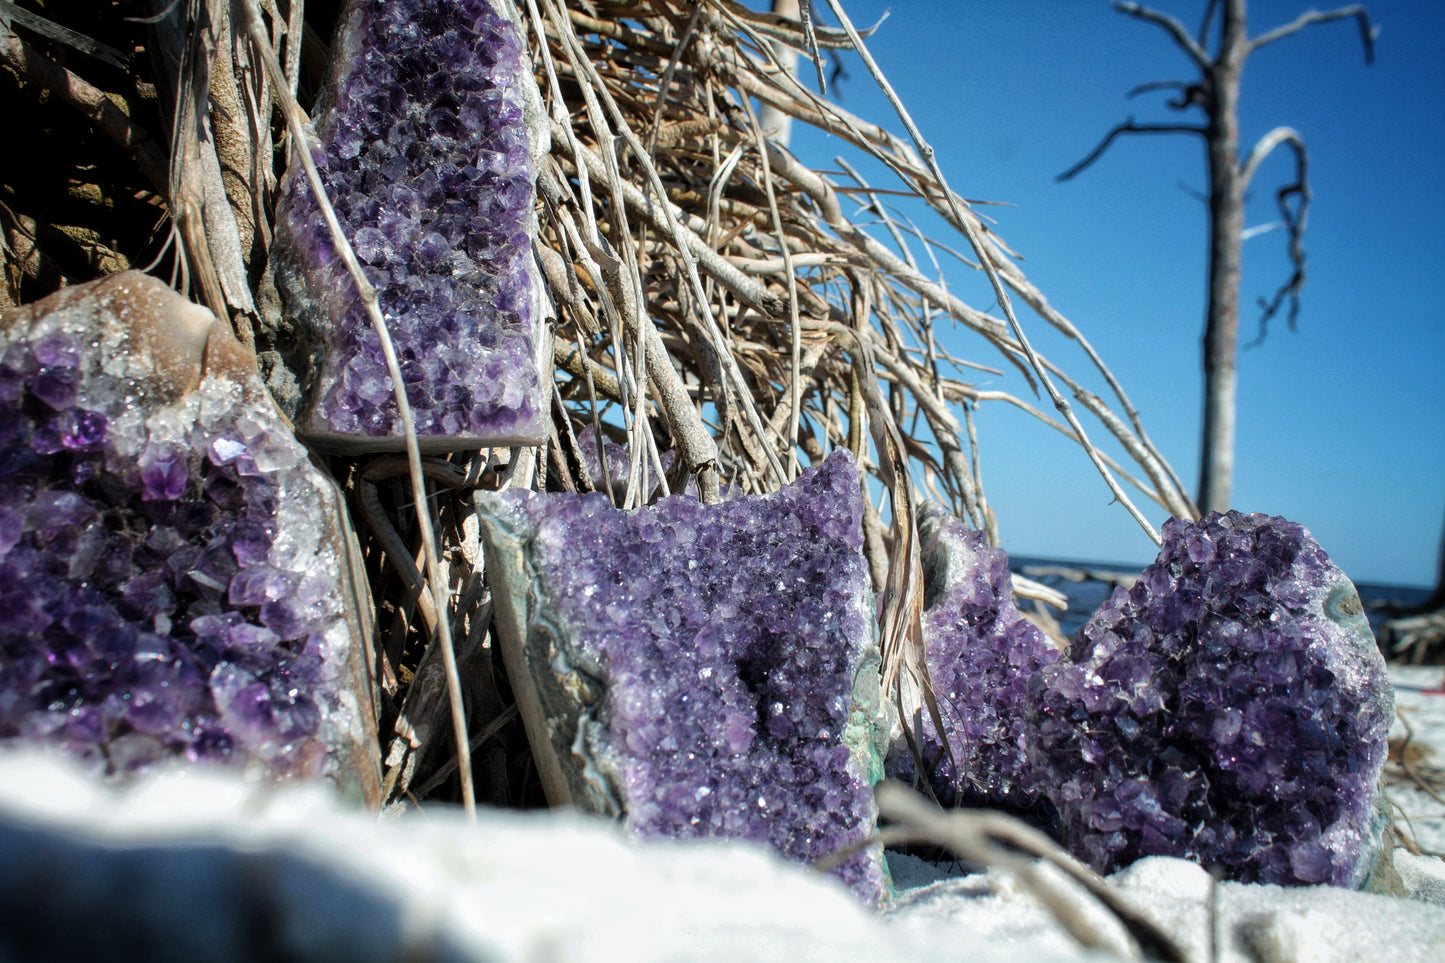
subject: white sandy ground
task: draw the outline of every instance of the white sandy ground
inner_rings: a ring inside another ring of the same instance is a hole
[[[1078,890],[1071,890],[1105,948],[1086,954],[1017,881],[1000,872],[939,880],[936,868],[908,856],[890,856],[900,898],[876,915],[863,908],[840,885],[739,843],[635,843],[602,821],[571,815],[486,812],[470,827],[457,812],[416,814],[388,823],[338,809],[318,787],[268,791],[216,773],[163,773],[120,793],[97,785],[55,757],[0,755],[0,962],[43,959],[252,960],[288,955],[297,960],[582,961],[974,961],[1008,963],[1112,959],[1132,951],[1119,925]],[[1300,889],[1213,882],[1198,866],[1174,859],[1147,859],[1112,877],[1113,884],[1200,963],[1210,960],[1210,901],[1215,902],[1214,958],[1223,961],[1445,961],[1445,861],[1399,850],[1396,861],[1415,898],[1394,899],[1323,887]],[[1396,671],[1399,701],[1417,734],[1445,759],[1445,696],[1424,695],[1442,669]],[[1427,850],[1445,841],[1445,806],[1418,790],[1395,789]]]
[[[1391,731],[1392,740],[1409,736],[1412,744],[1419,744],[1425,748],[1420,757],[1412,761],[1411,768],[1431,785],[1435,793],[1445,796],[1445,693],[1429,693],[1429,689],[1440,689],[1445,681],[1445,668],[1438,666],[1403,666],[1391,668],[1391,681],[1395,685],[1397,717]],[[1407,778],[1397,781],[1392,777],[1389,792],[1399,814],[1405,817],[1417,837],[1420,848],[1445,855],[1445,802],[1432,796]],[[1400,770],[1392,766],[1389,772],[1398,777]]]

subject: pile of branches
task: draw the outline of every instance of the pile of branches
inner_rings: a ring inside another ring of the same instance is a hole
[[[527,752],[500,666],[491,666],[489,603],[466,492],[477,485],[596,490],[580,455],[604,433],[628,446],[627,483],[610,489],[620,507],[631,508],[696,479],[701,499],[778,489],[835,446],[848,446],[874,478],[864,532],[875,584],[885,600],[881,626],[886,682],[902,703],[930,702],[919,631],[922,589],[913,506],[921,494],[937,499],[996,541],[971,417],[980,403],[1017,405],[1083,447],[1110,492],[1158,540],[1128,491],[1185,518],[1198,514],[1123,390],[1085,338],[1025,276],[1009,248],[953,189],[836,0],[812,4],[840,26],[779,18],[727,0],[518,0],[518,21],[549,122],[551,147],[538,172],[539,262],[555,307],[553,437],[543,448],[328,463],[362,520],[380,628],[383,751],[392,799],[481,795],[512,806],[537,801],[525,775]],[[267,371],[286,329],[268,272],[278,182],[324,73],[338,5],[284,0],[112,0],[86,12],[36,1],[0,4],[1,98],[13,142],[39,146],[0,158],[1,308],[125,267],[152,267],[230,322]],[[795,75],[851,49],[897,106],[905,137],[846,112]],[[823,129],[857,155],[827,173],[808,167],[774,135],[782,119]],[[997,314],[965,303],[942,282],[938,259],[961,259],[987,280]],[[1026,328],[1052,326],[1079,346],[1075,371],[1034,352]],[[905,197],[927,205],[959,236],[949,245],[925,237],[895,207]],[[1015,373],[1028,390],[1017,395],[974,383]],[[869,184],[857,170],[865,160],[892,173],[888,185]],[[1087,432],[1112,437],[1119,460],[1094,447]],[[489,759],[472,777],[462,740]],[[418,498],[423,475],[437,492]],[[1101,379],[1107,398],[1083,386]]]

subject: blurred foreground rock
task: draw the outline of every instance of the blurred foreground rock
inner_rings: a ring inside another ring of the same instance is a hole
[[[609,821],[566,815],[483,811],[476,826],[451,809],[387,823],[336,807],[324,792],[294,784],[270,791],[221,771],[155,774],[120,792],[101,786],[58,758],[0,756],[0,955],[5,960],[226,961],[515,961],[863,961],[883,963],[965,959],[996,963],[1099,960],[1072,944],[1035,899],[1008,877],[995,873],[942,880],[907,891],[880,916],[872,916],[836,881],[788,863],[742,841],[636,842]],[[1218,887],[1217,958],[1222,963],[1324,963],[1367,959],[1435,963],[1445,949],[1445,907],[1324,887],[1295,888],[1227,883]],[[1207,963],[1210,879],[1203,869],[1181,860],[1154,857],[1113,878],[1126,897],[1182,944],[1192,962]],[[1112,945],[1123,938],[1111,919],[1076,893],[1080,909]],[[1419,864],[1420,890],[1445,885],[1445,863],[1426,859]],[[925,883],[918,860],[898,856],[893,873],[903,886]]]

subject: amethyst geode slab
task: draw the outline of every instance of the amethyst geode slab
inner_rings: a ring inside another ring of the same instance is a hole
[[[1028,813],[1041,803],[1030,773],[1027,752],[1030,743],[1028,681],[1040,668],[1058,661],[1060,654],[1037,627],[1024,618],[1014,603],[1007,553],[988,545],[985,533],[969,530],[960,519],[936,504],[924,502],[918,511],[920,543],[925,578],[923,626],[926,662],[950,753],[946,751],[929,712],[921,709],[914,721],[915,740],[936,797],[944,806],[997,808]],[[889,774],[908,782],[915,777],[915,764],[905,741],[898,739],[889,753]]]
[[[360,601],[364,596],[334,487],[312,466],[271,402],[249,355],[212,314],[137,271],[70,288],[0,318],[0,635],[0,740],[59,745],[106,774],[128,774],[170,761],[233,763],[265,776],[330,776],[347,796],[376,801],[377,761]]]
[[[314,159],[342,227],[373,286],[397,352],[421,447],[430,451],[544,442],[547,428],[540,359],[543,296],[532,252],[536,161],[545,151],[545,120],[518,30],[500,0],[349,0],[334,44],[333,75],[319,117]],[[348,451],[401,449],[402,428],[380,342],[331,238],[300,164],[294,162],[283,184],[278,220],[277,282],[296,325],[291,360],[304,371],[298,429],[312,444]]]
[[[870,786],[881,777],[884,732],[878,724],[878,656],[873,634],[871,583],[862,550],[862,504],[857,468],[850,454],[841,449],[781,491],[707,507],[683,494],[631,512],[617,511],[602,494],[478,493],[477,497],[508,666],[551,802],[622,816],[640,836],[720,837],[756,840],[795,860],[808,863],[868,836],[877,816]],[[864,850],[836,871],[861,897],[876,903],[887,889],[878,855]]]
[[[1037,708],[1030,754],[1037,781],[1059,808],[1073,853],[1104,873],[1147,855],[1184,856],[1242,882],[1359,887],[1371,882],[1385,821],[1380,779],[1393,712],[1393,691],[1355,588],[1303,527],[1279,517],[1231,512],[1191,524],[1172,519],[1164,527],[1161,553],[1130,590],[1118,589],[1075,637],[1067,660],[1042,669],[1029,686]]]

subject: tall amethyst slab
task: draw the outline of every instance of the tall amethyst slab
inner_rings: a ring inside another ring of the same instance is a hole
[[[1029,810],[1040,804],[1026,754],[1030,743],[1028,682],[1038,670],[1059,660],[1059,653],[1038,628],[1024,618],[1013,602],[1007,553],[989,546],[984,533],[969,530],[961,520],[936,504],[920,505],[919,525],[925,580],[923,627],[926,661],[950,752],[926,709],[915,720],[916,743],[925,764],[930,767],[933,792],[946,805]],[[906,745],[900,739],[889,754],[889,773],[907,781],[914,777],[914,762]]]
[[[374,801],[377,793],[376,751],[359,603],[366,587],[352,578],[354,562],[334,488],[312,467],[255,375],[254,362],[209,311],[187,302],[154,278],[130,272],[71,288],[0,318],[0,629],[0,742],[34,741],[61,746],[106,773],[132,773],[169,760],[234,763],[273,776],[329,775],[350,795]]]
[[[422,448],[435,451],[499,444],[538,444],[547,436],[540,360],[542,295],[532,253],[535,159],[544,150],[545,125],[517,28],[504,11],[502,0],[349,0],[336,41],[333,76],[318,123],[320,142],[312,151],[340,223],[374,288],[396,349]],[[309,367],[297,428],[314,443],[341,450],[400,449],[403,432],[379,341],[298,163],[285,179],[278,219],[278,284],[297,323],[299,366]]]
[[[507,662],[551,802],[620,815],[642,836],[745,838],[765,843],[794,860],[809,862],[867,836],[877,818],[870,785],[881,776],[877,651],[873,638],[870,581],[862,552],[861,499],[856,464],[844,450],[778,492],[707,507],[687,496],[674,496],[634,512],[618,512],[602,494],[478,494]],[[877,855],[862,852],[837,870],[859,895],[876,902],[886,888]]]
[[[1118,589],[1075,637],[1068,660],[1041,670],[1029,688],[1038,705],[1030,760],[1066,821],[1071,850],[1100,871],[1113,870],[1145,855],[1184,856],[1240,881],[1358,887],[1370,880],[1384,822],[1379,786],[1394,695],[1355,588],[1302,526],[1278,517],[1213,512],[1200,523],[1167,522],[1161,552],[1131,590]]]

